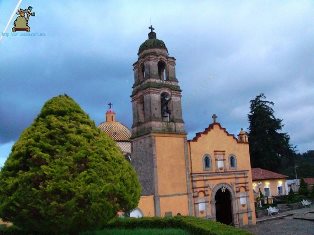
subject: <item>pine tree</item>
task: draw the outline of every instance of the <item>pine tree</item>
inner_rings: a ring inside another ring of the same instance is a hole
[[[314,186],[312,186],[310,196],[313,200],[314,198]]]
[[[277,171],[280,167],[283,168],[294,164],[294,150],[289,143],[290,139],[289,135],[286,133],[281,133],[282,127],[282,120],[275,117],[273,107],[274,103],[266,100],[265,94],[259,94],[255,99],[250,101],[250,112],[248,116],[250,125],[249,128],[249,139],[251,162],[252,167],[258,167],[270,170]]]
[[[24,131],[17,142],[13,145],[12,151],[0,172],[0,218],[12,222],[29,234],[37,233],[44,234],[59,234],[68,233],[75,234],[82,231],[100,228],[120,210],[128,211],[136,207],[140,196],[140,186],[135,172],[132,167],[124,158],[121,152],[112,139],[98,129],[88,116],[69,96],[54,97],[45,104],[40,113],[31,126]]]
[[[308,186],[306,182],[305,182],[303,178],[300,180],[299,194],[305,196],[306,198],[309,194]]]
[[[288,202],[291,203],[295,200],[295,194],[293,190],[292,191],[292,187],[291,186],[287,197]]]

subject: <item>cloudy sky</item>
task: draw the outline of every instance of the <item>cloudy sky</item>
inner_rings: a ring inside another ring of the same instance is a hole
[[[12,22],[0,45],[0,167],[4,163],[12,146],[23,130],[31,124],[45,102],[52,97],[66,93],[75,99],[97,124],[103,121],[108,102],[113,102],[118,120],[130,127],[132,121],[130,97],[133,80],[132,64],[137,60],[137,51],[141,43],[147,39],[148,27],[152,23],[156,30],[158,38],[165,42],[170,55],[177,58],[177,76],[183,91],[183,109],[186,126],[190,139],[196,133],[207,127],[214,112],[218,115],[218,120],[230,133],[237,134],[241,128],[248,128],[249,101],[262,92],[266,95],[267,99],[275,103],[274,109],[276,117],[283,119],[284,131],[290,135],[292,144],[297,146],[299,153],[314,148],[314,1],[137,1],[79,1],[75,0],[33,1],[22,0],[21,8],[27,8],[30,4],[37,15],[29,20],[32,36],[26,36],[19,32],[16,36],[11,35]],[[18,1],[0,0],[0,31],[3,31]]]

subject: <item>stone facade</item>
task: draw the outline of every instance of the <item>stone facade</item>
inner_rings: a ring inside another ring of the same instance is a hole
[[[181,90],[175,75],[175,60],[173,57],[169,57],[167,51],[164,49],[159,49],[154,49],[145,50],[140,54],[137,62],[133,64],[134,70],[134,79],[133,92],[131,96],[132,100],[133,119],[132,132],[132,138],[154,132],[162,133],[166,131],[168,133],[185,133],[181,105]],[[162,96],[164,94],[168,95],[170,100],[167,104],[168,111],[170,112],[168,116],[163,113]]]
[[[175,73],[175,59],[169,56],[166,48],[164,44],[161,40],[157,40],[154,32],[149,33],[149,39],[144,42],[145,46],[141,46],[138,61],[133,65],[134,69],[134,80],[133,91],[131,96],[132,100],[133,119],[132,132],[132,164],[138,173],[142,188],[142,195],[145,196],[140,203],[142,206],[141,211],[145,214],[152,214],[152,208],[154,208],[154,215],[159,216],[182,214],[190,214],[191,194],[187,178],[188,167],[186,167],[187,161],[187,153],[185,148],[186,144],[186,135],[182,118],[181,99],[181,91]],[[176,207],[177,203],[181,203],[181,207]],[[160,42],[162,42],[162,46],[156,47]],[[146,203],[141,202],[145,199]]]
[[[197,134],[192,140],[187,141],[182,115],[181,92],[175,71],[175,57],[170,57],[164,42],[156,38],[155,32],[151,31],[147,40],[141,45],[138,55],[138,60],[133,64],[134,70],[134,80],[133,91],[131,96],[133,116],[132,135],[132,164],[137,172],[142,186],[142,194],[137,211],[144,216],[152,216],[189,215],[203,217],[238,226],[256,223],[251,169],[247,134],[242,129],[237,138],[230,134],[217,122],[215,116],[212,124],[202,132]]]
[[[155,144],[154,139],[150,136],[146,135],[133,140],[132,143],[132,158],[131,162],[138,174],[139,179],[141,183],[142,189],[142,195],[155,195],[155,190],[154,186],[155,184],[155,170],[154,166],[155,152]],[[142,147],[145,146],[145,148]]]
[[[202,132],[197,134],[193,139],[188,142],[190,156],[192,168],[191,170],[194,205],[194,214],[199,217],[203,217],[216,220],[216,210],[218,201],[216,197],[219,189],[224,189],[226,193],[230,193],[232,223],[236,226],[241,226],[245,224],[255,224],[255,215],[254,198],[252,188],[252,177],[250,163],[249,148],[247,139],[242,136],[236,138],[228,133],[219,123],[214,122]],[[209,159],[209,164],[206,163],[205,158]],[[200,203],[205,203],[203,207],[200,206]]]

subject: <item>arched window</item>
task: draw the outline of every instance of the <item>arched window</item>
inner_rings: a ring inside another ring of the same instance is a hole
[[[230,168],[236,168],[236,157],[232,155],[233,156],[230,156],[229,160]]]
[[[145,78],[145,67],[144,62],[141,66],[141,76],[144,81]]]
[[[159,61],[158,64],[158,74],[160,79],[163,80],[167,80],[166,71],[166,65],[163,61]]]
[[[203,159],[203,166],[204,170],[209,170],[211,167],[211,159],[209,155],[205,155]]]
[[[161,95],[161,114],[163,121],[170,121],[170,117],[171,113],[169,106],[170,100],[171,102],[171,98],[170,94],[169,94],[165,92],[164,91]]]

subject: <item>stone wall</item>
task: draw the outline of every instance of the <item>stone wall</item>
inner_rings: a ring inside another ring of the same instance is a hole
[[[142,188],[142,195],[153,195],[155,191],[154,190],[154,166],[153,162],[155,150],[155,145],[152,136],[143,136],[132,140],[132,154],[131,158],[132,158],[131,162],[135,169],[138,175]]]

